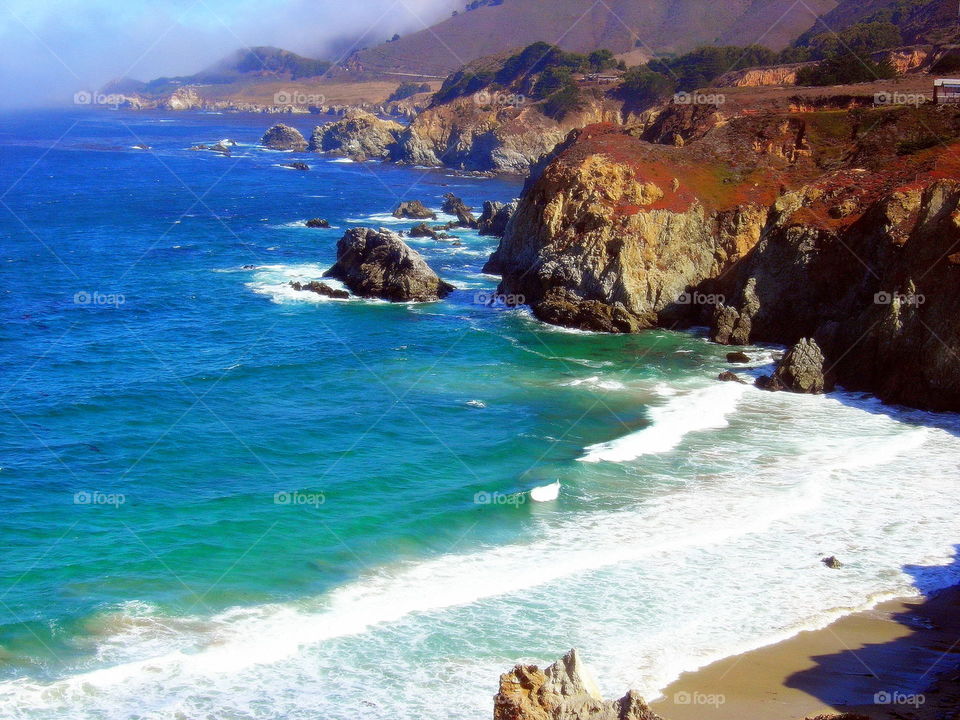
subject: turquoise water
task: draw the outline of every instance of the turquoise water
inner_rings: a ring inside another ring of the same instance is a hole
[[[0,119],[0,288],[3,297],[0,366],[0,548],[0,716],[31,718],[344,718],[487,717],[498,674],[518,660],[549,661],[572,646],[582,647],[610,695],[631,685],[652,696],[684,669],[818,625],[886,595],[912,592],[917,581],[903,566],[926,564],[925,590],[958,579],[945,565],[956,541],[957,419],[883,407],[864,396],[792,397],[714,381],[726,354],[696,332],[607,337],[548,328],[521,311],[478,303],[498,280],[479,271],[497,241],[458,231],[463,244],[411,241],[458,291],[441,303],[411,305],[325,300],[290,290],[290,280],[319,278],[333,260],[336,240],[350,226],[409,227],[388,214],[400,199],[420,199],[435,209],[450,190],[474,205],[517,196],[521,181],[306,156],[307,174],[279,167],[295,157],[255,147],[269,117],[94,113],[11,114]],[[186,149],[226,137],[241,142],[231,159]],[[527,491],[560,480],[557,501],[532,503]],[[848,567],[841,575],[818,564],[823,554],[837,554]],[[329,231],[302,227],[309,217],[329,218]],[[768,349],[756,348],[755,374],[770,360]],[[437,708],[430,692],[463,700]],[[291,120],[306,133],[311,119]]]

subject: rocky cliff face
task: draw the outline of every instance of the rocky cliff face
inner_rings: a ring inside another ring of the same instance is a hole
[[[495,257],[502,275],[501,294],[522,295],[538,317],[552,323],[608,332],[630,332],[648,327],[695,323],[712,324],[716,341],[737,344],[759,341],[793,344],[810,337],[824,354],[824,373],[846,387],[875,391],[884,399],[937,409],[960,409],[960,158],[960,110],[922,107],[774,114],[725,118],[680,147],[648,143],[632,135],[648,133],[595,125],[572,135],[553,161],[529,181]]]
[[[630,691],[621,699],[613,701],[603,700],[593,677],[580,660],[576,650],[572,650],[561,659],[542,671],[536,666],[517,665],[512,671],[501,676],[500,689],[494,700],[494,720],[660,720],[636,692]]]
[[[412,164],[449,167],[466,170],[489,170],[507,172],[524,172],[535,162],[554,148],[572,128],[604,120],[620,121],[620,113],[617,107],[600,102],[587,104],[582,111],[572,113],[559,122],[545,116],[535,107],[526,105],[520,96],[500,97],[495,92],[488,97],[467,96],[423,111],[401,134],[392,159]]]
[[[753,68],[728,72],[716,79],[712,84],[717,87],[752,87],[775,86],[789,86],[796,85],[797,71],[806,64],[791,64],[765,68]]]
[[[787,121],[770,126],[753,120],[732,131],[725,125],[699,146],[675,147],[645,142],[611,125],[592,126],[573,134],[564,149],[525,190],[495,256],[502,274],[501,293],[523,296],[538,317],[552,323],[610,332],[628,332],[672,322],[689,314],[691,307],[711,301],[691,292],[707,279],[719,276],[757,243],[777,187],[760,179],[775,177],[797,163],[810,164],[800,151],[803,144],[801,125]],[[739,159],[741,170],[731,170],[720,161],[720,152]]]
[[[937,410],[960,409],[960,253],[960,181],[929,178],[895,188],[859,212],[849,224],[832,224],[816,217],[804,220],[804,213],[818,211],[808,189],[801,199],[791,194],[776,206],[762,242],[731,278],[730,304],[745,330],[735,341],[767,340],[790,343],[804,336],[815,338],[827,358],[826,366],[843,386],[875,392],[883,399]]]

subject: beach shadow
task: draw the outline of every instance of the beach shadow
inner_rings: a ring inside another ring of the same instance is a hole
[[[907,566],[903,568],[914,580],[914,584],[926,596],[891,610],[889,605],[882,606],[875,611],[846,619],[828,629],[846,649],[836,653],[810,656],[815,666],[788,676],[785,685],[805,693],[840,711],[858,713],[871,718],[896,718],[921,720],[955,716],[943,711],[960,709],[960,586],[932,593],[937,578],[942,582],[945,571],[960,579],[960,551],[948,566]]]
[[[915,426],[939,429],[956,436],[960,436],[960,413],[954,412],[939,412],[916,409],[907,406],[884,402],[872,393],[846,390],[838,387],[838,390],[829,394],[830,397],[842,403],[872,414],[884,415],[897,422]]]

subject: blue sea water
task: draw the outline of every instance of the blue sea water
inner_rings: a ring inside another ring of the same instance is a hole
[[[411,240],[441,276],[459,289],[441,303],[418,304],[328,300],[290,289],[290,281],[318,279],[334,260],[336,241],[349,226],[410,227],[389,215],[399,200],[420,199],[436,210],[447,191],[473,204],[516,197],[522,181],[268,151],[256,144],[271,119],[263,116],[51,111],[0,116],[0,553],[0,717],[23,718],[485,718],[499,673],[521,659],[543,663],[580,646],[610,696],[634,686],[651,698],[682,670],[813,627],[884,597],[943,586],[959,579],[948,565],[957,533],[959,422],[953,417],[885,407],[859,394],[799,398],[716,381],[726,355],[697,332],[610,337],[547,328],[524,311],[484,305],[498,280],[480,271],[497,240],[457,230],[461,243]],[[223,138],[239,141],[231,158],[187,148]],[[530,489],[560,480],[558,500],[532,503]],[[769,349],[755,347],[750,375],[770,362]],[[845,561],[844,573],[827,570],[818,560],[829,553]],[[330,219],[330,230],[303,227],[311,216]],[[296,158],[311,164],[309,173],[281,167]],[[308,133],[315,119],[294,117],[291,123]]]

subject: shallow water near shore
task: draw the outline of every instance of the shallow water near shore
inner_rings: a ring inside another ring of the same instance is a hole
[[[578,646],[612,698],[632,686],[651,698],[684,670],[812,628],[884,598],[943,587],[960,579],[950,562],[958,532],[960,421],[954,416],[888,408],[863,395],[800,397],[716,382],[727,352],[695,332],[606,337],[545,327],[523,311],[484,305],[497,280],[480,271],[497,240],[456,230],[462,244],[410,240],[458,291],[439,304],[328,300],[292,290],[288,283],[322,278],[344,229],[364,225],[409,228],[388,214],[399,200],[420,199],[436,210],[447,191],[473,204],[516,197],[520,181],[263,151],[255,143],[272,117],[89,113],[11,114],[0,118],[0,214],[2,310],[0,368],[0,485],[5,503],[0,530],[0,717],[36,719],[230,718],[487,718],[499,674],[520,660],[544,664]],[[232,158],[186,150],[227,136],[240,142]],[[558,500],[532,504],[527,492],[559,479]],[[755,375],[770,358],[769,349],[754,348],[755,366],[738,372]],[[330,230],[302,227],[311,216],[329,219]],[[309,173],[279,167],[296,158],[311,164]],[[842,559],[842,571],[822,566],[825,554]],[[288,119],[306,134],[315,118]]]

